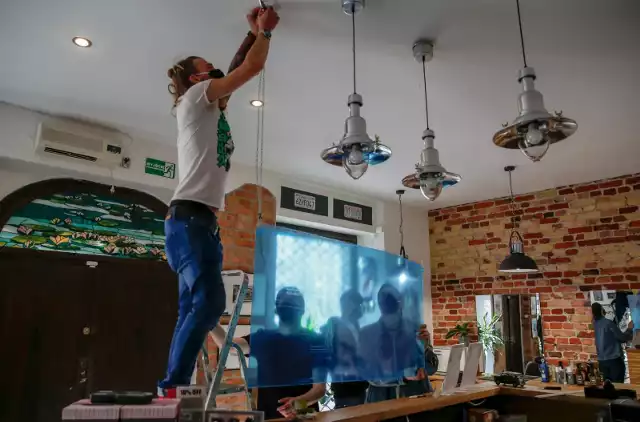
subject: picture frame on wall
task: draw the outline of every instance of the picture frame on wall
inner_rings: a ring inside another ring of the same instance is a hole
[[[225,370],[233,370],[240,369],[240,364],[239,357],[235,354],[230,352],[228,355],[225,367]],[[237,325],[235,330],[234,337],[243,337],[250,334],[252,328],[248,325]],[[217,353],[217,362],[220,358],[220,348],[218,348]],[[222,326],[227,332],[229,328],[228,325]],[[249,357],[245,356],[247,358]]]
[[[233,313],[234,307],[243,281],[243,277],[248,277],[248,288],[241,310],[240,316],[250,317],[252,309],[253,283],[253,274],[247,274],[241,271],[224,271],[222,275],[226,296],[226,302],[224,315],[229,316]]]

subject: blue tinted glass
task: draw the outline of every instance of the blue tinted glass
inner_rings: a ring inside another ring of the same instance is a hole
[[[423,268],[417,264],[388,253],[277,227],[263,226],[257,230],[256,241],[254,285],[252,308],[249,367],[247,378],[249,385],[262,387],[332,382],[357,381],[391,382],[416,374],[416,369],[424,367],[423,345],[417,338],[417,330],[422,322]]]

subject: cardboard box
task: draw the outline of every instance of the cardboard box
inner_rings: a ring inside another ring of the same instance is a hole
[[[480,408],[473,408],[468,410],[469,422],[498,422],[499,415],[496,410]]]
[[[178,419],[180,404],[180,400],[176,399],[154,399],[151,404],[143,405],[126,405],[121,408],[120,413],[120,421],[125,422],[176,422]]]
[[[62,420],[66,421],[70,420],[79,421],[104,422],[119,421],[120,417],[121,405],[94,405],[87,399],[83,399],[64,408],[62,412]]]

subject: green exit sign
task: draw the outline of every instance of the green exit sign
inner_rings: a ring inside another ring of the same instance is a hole
[[[145,173],[147,174],[173,179],[175,178],[175,173],[176,167],[175,163],[166,162],[164,161],[151,158],[147,158],[145,164]]]

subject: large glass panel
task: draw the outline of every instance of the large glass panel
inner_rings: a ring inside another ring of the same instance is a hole
[[[417,330],[422,322],[423,268],[419,265],[389,253],[282,228],[263,226],[258,229],[256,238],[255,269],[250,342],[251,349],[247,379],[250,386],[306,385],[311,383],[360,381],[393,382],[408,376],[415,376],[417,369],[424,367],[423,345],[417,340]]]

